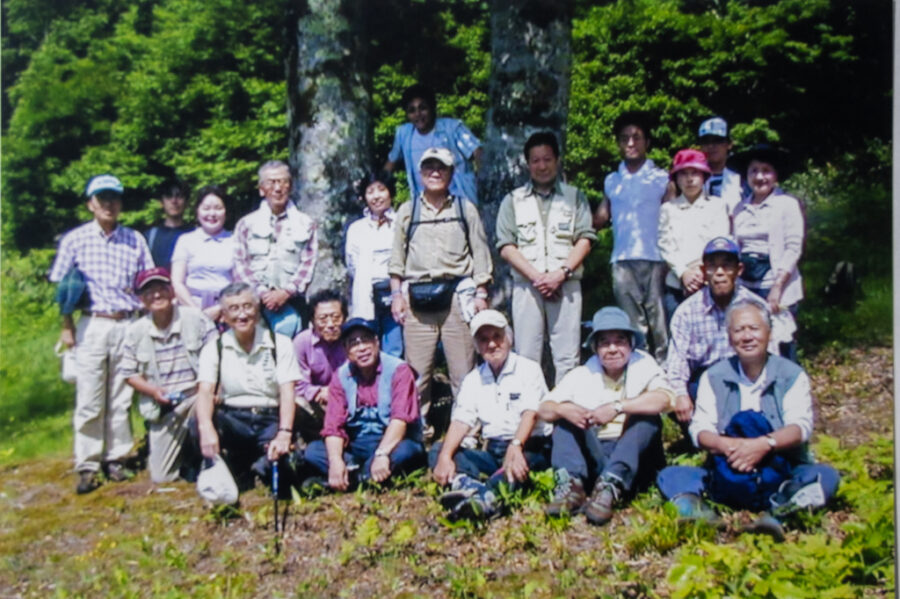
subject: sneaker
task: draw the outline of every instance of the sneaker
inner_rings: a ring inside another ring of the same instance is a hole
[[[570,476],[567,470],[560,468],[554,474],[555,480],[554,499],[543,509],[548,516],[559,516],[565,513],[572,515],[577,514],[581,509],[586,500],[586,495],[582,481],[579,478]]]
[[[499,515],[496,495],[485,486],[483,489],[460,501],[457,504],[451,511],[450,516],[452,520],[456,520],[465,518],[472,520],[488,520]]]
[[[98,488],[100,485],[96,472],[92,471],[81,471],[79,474],[79,481],[76,487],[76,494],[87,494]]]
[[[485,485],[472,477],[465,474],[457,474],[451,482],[450,490],[441,495],[439,501],[444,508],[453,512],[463,501],[468,499],[477,493],[482,492],[486,489]]]
[[[775,516],[781,518],[801,509],[823,507],[826,503],[825,493],[818,476],[815,481],[805,485],[801,482],[796,480],[788,480],[782,483],[777,492],[770,497],[771,513]]]
[[[108,479],[113,482],[123,482],[132,478],[135,476],[134,472],[124,466],[123,462],[115,461],[106,463],[106,474]]]
[[[678,510],[679,519],[690,521],[702,521],[714,524],[718,523],[720,520],[716,512],[705,502],[697,495],[692,493],[683,493],[673,498],[671,502]]]
[[[779,521],[769,513],[764,513],[751,523],[743,528],[742,532],[757,534],[764,534],[770,536],[774,540],[782,543],[785,539],[784,529]]]
[[[613,515],[613,507],[618,502],[620,494],[618,486],[613,481],[601,479],[597,482],[590,498],[584,506],[583,511],[588,521],[596,525],[601,525],[605,524],[611,520]]]

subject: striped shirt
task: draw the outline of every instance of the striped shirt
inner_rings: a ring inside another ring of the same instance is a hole
[[[139,309],[141,305],[135,295],[133,287],[137,273],[154,266],[149,249],[144,238],[132,229],[119,225],[108,236],[96,221],[91,221],[72,230],[62,238],[49,278],[53,282],[58,282],[75,266],[84,274],[91,300],[91,311],[102,312],[130,311]]]

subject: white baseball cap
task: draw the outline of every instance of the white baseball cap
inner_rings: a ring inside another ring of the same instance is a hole
[[[473,318],[470,323],[470,331],[473,337],[477,334],[478,330],[484,326],[492,326],[503,329],[509,326],[506,317],[499,311],[491,309],[479,311]]]
[[[424,151],[419,161],[418,166],[420,169],[425,161],[433,159],[436,160],[449,167],[453,167],[454,165],[453,155],[448,149],[440,147],[431,147]]]

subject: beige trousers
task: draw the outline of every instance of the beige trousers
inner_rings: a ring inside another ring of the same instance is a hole
[[[196,394],[181,403],[173,410],[165,414],[157,421],[149,423],[149,446],[148,467],[152,483],[164,483],[173,481],[178,479],[181,464],[182,448],[189,431],[189,418],[193,416]]]

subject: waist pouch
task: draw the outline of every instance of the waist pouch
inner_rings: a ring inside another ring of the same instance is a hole
[[[376,315],[382,315],[390,312],[392,303],[392,297],[389,280],[382,280],[373,282],[372,291],[372,297]]]
[[[411,282],[408,286],[409,300],[412,308],[418,311],[427,312],[436,312],[449,309],[459,278],[450,278],[429,281]]]
[[[769,270],[771,270],[771,265],[769,255],[750,252],[740,253],[740,258],[744,268],[740,277],[746,281],[753,282],[761,281]]]

